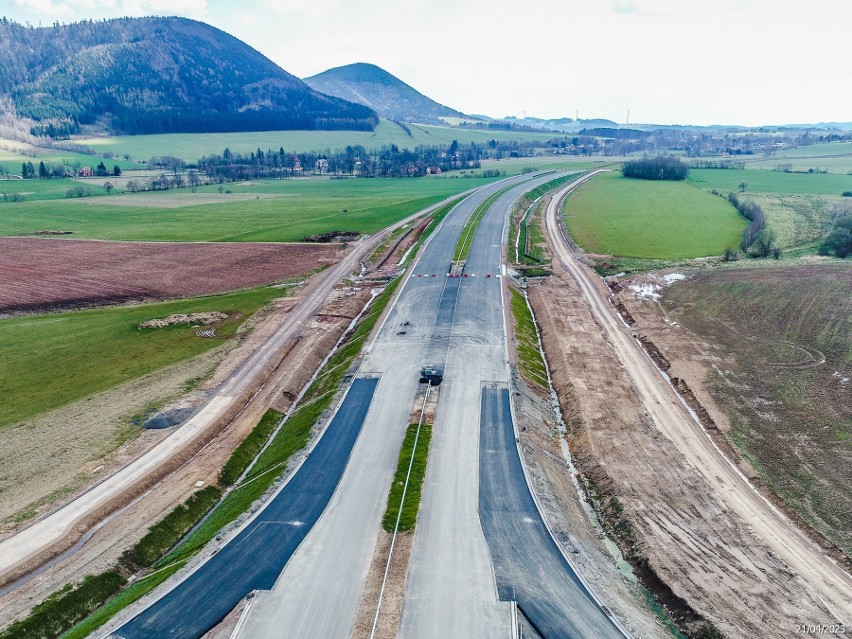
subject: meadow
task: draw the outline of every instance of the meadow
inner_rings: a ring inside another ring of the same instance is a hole
[[[840,174],[792,173],[770,170],[744,169],[739,170],[691,169],[687,180],[688,184],[704,189],[716,189],[726,192],[739,192],[741,183],[746,182],[745,193],[779,193],[784,194],[841,196],[844,191],[852,191],[852,175]]]
[[[221,340],[200,338],[195,335],[196,329],[184,325],[140,330],[137,326],[140,322],[177,313],[222,311],[230,316],[215,328],[218,337],[231,337],[246,318],[275,298],[286,294],[281,288],[265,287],[221,295],[182,299],[175,301],[0,319],[0,387],[4,401],[4,410],[0,418],[0,428],[116,386],[206,351],[222,344]]]
[[[778,150],[768,157],[751,160],[746,160],[749,168],[773,169],[780,164],[788,165],[791,170],[799,171],[816,170],[826,170],[832,173],[847,173],[852,172],[852,142],[831,142]]]
[[[197,134],[168,134],[87,138],[76,141],[100,153],[111,152],[118,156],[128,155],[139,162],[155,156],[171,155],[193,163],[204,155],[221,154],[226,146],[233,152],[248,153],[259,148],[263,150],[283,148],[289,152],[326,151],[334,152],[349,146],[361,145],[369,150],[393,144],[401,148],[413,148],[419,145],[449,145],[455,139],[460,144],[485,143],[492,139],[501,140],[549,140],[557,134],[468,129],[416,124],[406,124],[411,134],[394,122],[382,119],[374,131],[276,131]]]
[[[745,221],[727,201],[684,182],[645,181],[625,178],[615,171],[599,175],[575,191],[566,201],[564,216],[568,229],[574,240],[588,252],[638,258],[681,259],[721,254],[727,246],[738,246]]]
[[[224,192],[219,195],[217,186],[200,187],[196,195],[199,199],[206,197],[205,204],[193,205],[190,189],[127,195],[136,198],[145,197],[146,206],[121,205],[123,195],[114,193],[105,197],[11,203],[0,203],[0,235],[31,235],[42,229],[73,231],[73,238],[154,241],[268,241],[277,242],[302,241],[305,236],[338,230],[373,233],[417,211],[458,193],[489,183],[494,178],[466,178],[353,179],[301,178],[297,179],[236,183],[224,185]],[[228,191],[241,197],[229,200]],[[212,194],[218,200],[215,204],[208,201]],[[27,189],[39,181],[27,181]]]
[[[775,234],[778,246],[786,251],[793,249],[814,252],[816,246],[830,230],[833,223],[833,215],[839,210],[852,208],[852,198],[842,197],[843,191],[852,191],[852,174],[787,173],[782,171],[749,169],[739,170],[692,169],[688,178],[689,183],[704,189],[715,189],[721,193],[736,192],[744,199],[753,201],[762,207],[766,215],[769,228]],[[740,191],[744,182],[744,192]]]

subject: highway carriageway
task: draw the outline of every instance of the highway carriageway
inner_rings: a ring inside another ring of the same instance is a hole
[[[303,464],[258,515],[215,555],[193,572],[168,593],[111,635],[117,639],[197,639],[217,624],[252,590],[271,588],[284,565],[323,512],[337,485],[348,460],[353,445],[359,434],[379,380],[375,378],[360,378],[355,380],[327,429]]]

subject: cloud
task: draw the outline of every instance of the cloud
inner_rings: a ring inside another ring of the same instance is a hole
[[[274,13],[281,16],[285,16],[295,18],[301,18],[314,20],[331,14],[340,9],[340,0],[261,0],[260,5],[260,9]]]

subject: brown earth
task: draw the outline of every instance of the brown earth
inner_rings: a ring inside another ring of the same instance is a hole
[[[694,633],[710,628],[709,621],[727,637],[794,636],[796,623],[831,623],[832,616],[805,581],[788,567],[724,502],[709,483],[691,465],[645,411],[628,376],[573,280],[561,273],[546,281],[530,285],[530,298],[541,327],[544,346],[569,433],[568,439],[575,461],[609,533],[616,539],[622,551],[683,627]]]
[[[323,309],[325,316],[313,318],[305,327],[299,340],[292,340],[283,346],[275,366],[263,383],[251,390],[257,393],[242,411],[228,423],[190,459],[180,461],[171,471],[167,480],[155,483],[123,512],[104,526],[77,552],[11,593],[0,598],[0,616],[4,625],[24,616],[32,606],[66,583],[78,580],[86,575],[114,566],[123,551],[141,538],[149,527],[185,500],[201,486],[216,482],[219,471],[232,452],[259,420],[269,405],[286,409],[316,369],[324,354],[332,347],[369,295],[369,289],[356,290],[337,290]],[[281,300],[278,305],[252,318],[253,330],[247,333],[238,348],[234,349],[225,357],[214,376],[205,384],[205,388],[212,388],[225,378],[267,337],[274,331],[293,304],[293,300]],[[116,456],[126,465],[128,459],[120,453]],[[334,299],[344,300],[338,305]],[[133,451],[138,455],[145,451]]]
[[[852,267],[831,263],[753,268],[746,266],[686,272],[688,279],[661,288],[661,301],[640,300],[626,284],[619,296],[638,319],[637,328],[661,359],[686,399],[707,425],[718,426],[720,443],[747,458],[756,467],[755,481],[830,553],[848,565],[852,551],[852,405]]]
[[[218,293],[306,276],[316,269],[339,261],[344,250],[338,245],[271,244],[259,243],[161,243],[94,241],[44,238],[10,238],[0,238],[0,316],[137,301],[147,301]]]

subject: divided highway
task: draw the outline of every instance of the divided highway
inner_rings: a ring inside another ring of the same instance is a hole
[[[164,596],[111,635],[117,639],[197,639],[218,623],[252,590],[271,588],[282,567],[323,512],[339,480],[353,445],[359,434],[378,383],[377,378],[363,378],[355,381],[324,434],[304,463],[260,513],[217,553]]]
[[[355,621],[397,456],[417,391],[420,365],[445,363],[446,371],[434,426],[431,452],[409,570],[399,636],[408,639],[448,637],[487,638],[514,637],[512,602],[517,600],[528,619],[546,638],[613,638],[622,636],[578,580],[550,536],[530,494],[515,444],[509,401],[508,360],[502,280],[502,254],[506,214],[518,196],[555,176],[518,177],[480,189],[457,206],[435,233],[412,268],[331,425],[302,466],[262,512],[212,558],[113,635],[117,639],[152,639],[156,637],[199,638],[253,589],[261,590],[248,606],[236,638],[298,637],[349,638]],[[477,205],[508,184],[513,186],[498,198],[482,218],[461,277],[448,277],[455,246],[464,224]]]

